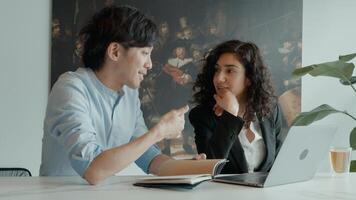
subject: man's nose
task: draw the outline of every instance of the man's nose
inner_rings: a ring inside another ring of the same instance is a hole
[[[152,61],[150,56],[146,62],[144,67],[148,69],[148,70],[152,69]]]

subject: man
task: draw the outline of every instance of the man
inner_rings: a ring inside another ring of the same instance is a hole
[[[147,173],[159,174],[159,166],[172,158],[164,156],[154,144],[163,139],[169,139],[178,137],[183,129],[184,125],[184,115],[188,110],[187,106],[167,112],[153,128],[147,130],[143,118],[137,89],[144,77],[153,65],[150,57],[153,44],[156,40],[157,28],[154,23],[137,10],[131,7],[120,7],[110,6],[95,14],[91,20],[81,30],[80,35],[83,40],[83,53],[82,58],[85,68],[80,68],[76,71],[63,74],[54,85],[49,97],[44,125],[44,133],[42,151],[42,163],[40,169],[40,175],[47,176],[70,176],[78,174],[91,184],[95,184],[127,167],[130,163],[134,162]],[[200,155],[196,157],[204,159],[205,155]]]

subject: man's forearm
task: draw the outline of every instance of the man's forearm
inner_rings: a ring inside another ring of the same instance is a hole
[[[104,151],[95,158],[91,163],[85,172],[84,177],[89,183],[94,185],[98,183],[108,177],[113,175],[118,172],[122,170],[126,167],[131,163],[138,159],[148,148],[160,140],[155,132],[149,131],[140,137],[124,145],[110,149]]]
[[[151,174],[160,175],[159,173],[160,167],[163,165],[161,164],[167,161],[172,159],[172,158],[163,154],[156,156],[151,162],[149,167],[149,171]]]

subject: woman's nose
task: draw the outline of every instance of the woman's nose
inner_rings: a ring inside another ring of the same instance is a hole
[[[220,72],[216,72],[215,76],[217,77],[215,77],[218,82],[224,82],[226,79],[224,73]]]

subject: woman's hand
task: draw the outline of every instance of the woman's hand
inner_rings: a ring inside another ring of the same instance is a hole
[[[219,94],[215,94],[214,97],[216,103],[213,109],[215,113],[217,116],[221,116],[224,110],[230,113],[235,116],[239,115],[238,114],[239,108],[239,104],[237,100],[236,96],[233,95],[232,92],[226,89],[222,90],[220,90]]]

